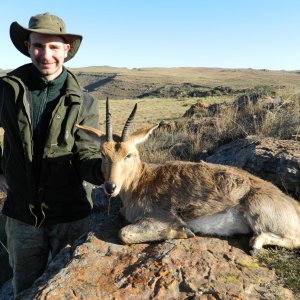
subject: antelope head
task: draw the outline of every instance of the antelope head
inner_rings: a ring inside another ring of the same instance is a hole
[[[145,141],[158,126],[158,125],[151,126],[151,127],[138,130],[131,134],[129,134],[129,128],[134,118],[137,108],[137,103],[134,107],[125,124],[121,135],[113,134],[111,123],[111,115],[109,109],[109,102],[107,98],[106,103],[106,132],[104,133],[97,129],[82,125],[76,125],[77,127],[86,131],[95,139],[99,140],[101,146],[102,161],[101,168],[105,181],[103,186],[106,194],[110,197],[115,197],[122,191],[127,191],[132,185],[138,181],[141,170],[141,163],[138,152],[137,145]]]

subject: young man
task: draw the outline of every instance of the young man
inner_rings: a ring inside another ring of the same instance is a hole
[[[44,272],[50,252],[52,258],[64,247],[89,230],[89,218],[91,207],[82,184],[83,180],[99,186],[103,181],[100,168],[101,164],[99,145],[87,139],[84,133],[76,128],[77,123],[99,128],[99,105],[90,95],[82,91],[75,76],[62,65],[75,56],[83,36],[66,33],[64,21],[53,15],[46,13],[31,17],[28,28],[24,28],[16,22],[11,23],[10,34],[12,42],[19,51],[30,58],[32,63],[21,66],[0,79],[0,125],[5,130],[1,163],[0,188],[8,194],[2,213],[7,216],[6,229],[9,258],[13,271],[13,286],[15,296],[28,287]]]

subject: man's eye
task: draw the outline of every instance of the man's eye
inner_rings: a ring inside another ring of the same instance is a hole
[[[43,45],[39,44],[31,44],[32,47],[38,49],[42,49],[43,47]]]
[[[52,50],[55,50],[60,49],[60,46],[55,45],[51,45],[49,48]]]

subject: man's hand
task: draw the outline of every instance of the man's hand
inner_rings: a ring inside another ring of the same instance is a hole
[[[0,191],[4,192],[6,195],[8,188],[8,187],[6,179],[4,176],[4,175],[1,174],[0,177]]]

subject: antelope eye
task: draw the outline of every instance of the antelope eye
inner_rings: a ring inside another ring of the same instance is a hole
[[[129,154],[124,158],[127,159],[131,158],[132,154],[131,153]]]

